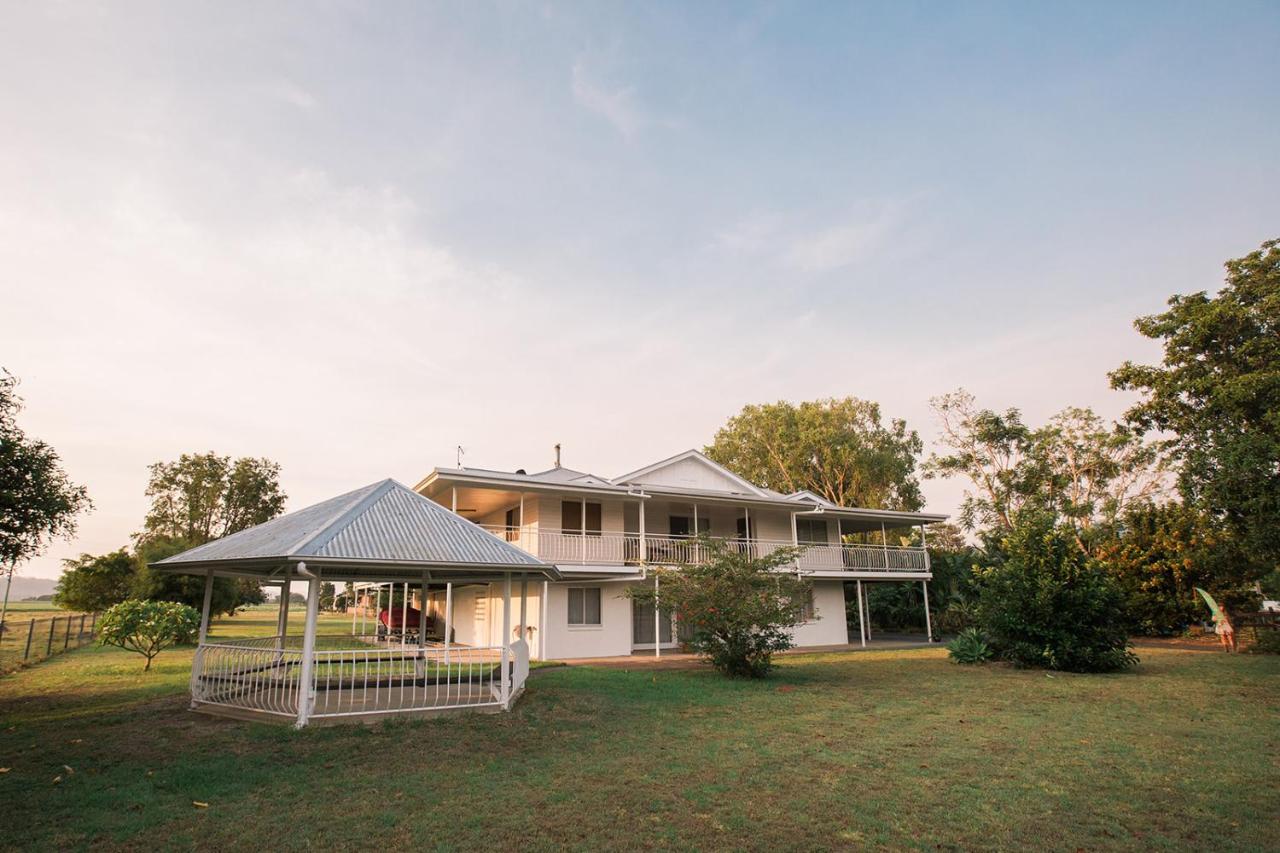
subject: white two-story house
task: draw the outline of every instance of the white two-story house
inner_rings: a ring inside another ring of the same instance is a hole
[[[839,507],[807,491],[786,495],[754,485],[692,449],[622,476],[608,478],[558,466],[534,474],[466,468],[435,469],[415,487],[418,492],[558,568],[565,580],[535,583],[525,591],[525,625],[512,613],[513,634],[524,633],[535,658],[552,659],[617,656],[679,647],[684,632],[675,618],[625,597],[628,585],[653,582],[649,566],[689,564],[699,559],[698,534],[729,540],[758,554],[793,544],[808,546],[792,568],[812,580],[813,598],[793,636],[798,647],[850,643],[846,620],[846,588],[858,598],[857,613],[863,615],[861,585],[869,581],[928,582],[931,578],[928,554],[922,546],[888,545],[913,527],[922,528],[913,541],[924,542],[924,526],[945,520],[944,515]],[[425,614],[440,629],[447,600],[451,600],[450,624],[454,643],[489,646],[502,643],[502,590],[495,584],[430,591]]]

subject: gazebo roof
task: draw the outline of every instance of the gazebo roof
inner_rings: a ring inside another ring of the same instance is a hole
[[[558,578],[556,569],[390,478],[330,499],[151,564],[160,571],[201,574],[212,568],[217,574],[271,575],[288,563],[305,562],[323,569],[326,577],[334,580],[421,579],[423,572],[440,575],[440,580],[453,579],[460,574],[481,578],[515,572]]]

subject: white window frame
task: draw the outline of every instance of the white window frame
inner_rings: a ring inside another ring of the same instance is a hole
[[[598,631],[604,628],[604,600],[603,587],[599,585],[574,585],[566,588],[566,626],[569,631]],[[596,590],[599,596],[599,621],[595,623],[580,623],[576,624],[569,621],[570,617],[570,599],[573,590],[584,590],[584,604],[583,608],[584,618],[586,613],[585,602],[585,590]]]

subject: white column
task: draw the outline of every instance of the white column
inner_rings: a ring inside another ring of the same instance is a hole
[[[449,650],[452,638],[452,582],[447,582],[446,587],[444,623],[444,658],[446,667],[449,662]]]
[[[407,581],[403,584],[402,613],[401,636],[401,643],[402,647],[406,645],[407,623],[407,616],[409,593],[409,585]]]
[[[428,573],[424,571],[422,577],[419,612],[419,624],[418,631],[420,648],[425,647],[425,643],[428,590]]]
[[[857,598],[858,618],[860,633],[860,641],[862,648],[866,646],[867,635],[864,618],[862,581],[859,578],[856,582],[857,590]]]
[[[354,580],[351,584],[351,590],[350,595],[346,597],[348,607],[351,609],[352,617],[352,621],[351,632],[353,636],[356,634],[356,621],[357,617],[355,601],[356,597],[355,585]]]
[[[655,596],[654,603],[654,608],[655,612],[654,619],[655,641],[655,658],[660,658],[660,613],[659,590],[659,577],[655,570],[654,577]]]
[[[314,665],[315,635],[321,582],[318,573],[309,578],[308,585],[307,606],[305,623],[298,695],[298,716],[296,726],[300,729],[306,725],[312,711],[315,695],[313,680]],[[298,563],[299,574],[306,571],[305,563]]]
[[[213,569],[208,569],[206,575],[201,618],[198,640],[198,644],[204,644],[206,640],[209,623],[214,577]]]
[[[280,601],[278,608],[277,631],[277,649],[283,649],[287,631],[290,585],[289,577],[290,571],[287,565],[284,570],[284,579],[281,584]]]
[[[549,582],[543,581],[542,586],[540,605],[539,646],[539,660],[546,660],[547,640],[547,628],[549,621],[548,617],[549,609]]]
[[[511,608],[511,576],[509,572],[504,575],[502,634],[503,638],[501,645],[501,700],[505,709],[509,703],[511,681],[509,648],[511,644],[510,616]]]
[[[924,603],[926,619],[926,630],[928,642],[932,642],[931,620],[928,596],[928,587],[927,580],[922,580],[924,599]]]
[[[455,513],[457,512],[457,488],[453,486],[452,490],[451,507],[451,511]]]
[[[522,574],[520,590],[520,600],[519,639],[527,641],[528,632],[527,619],[527,600],[528,582],[527,575]]]
[[[584,565],[586,562],[586,501],[585,498],[580,502],[581,512],[580,530],[581,538],[580,548],[581,552],[581,561]]]
[[[793,540],[793,546],[798,546],[797,512],[793,512],[790,514],[791,518],[791,529]]]
[[[887,534],[884,522],[881,523],[882,530],[882,545],[884,561],[884,567],[887,571],[889,567],[889,558],[887,544]]]
[[[640,551],[639,558],[642,565],[647,561],[646,534],[645,511],[645,502],[642,498],[639,503],[639,533]]]

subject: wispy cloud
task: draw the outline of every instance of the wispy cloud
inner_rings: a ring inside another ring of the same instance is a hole
[[[637,102],[634,87],[626,86],[611,86],[593,77],[579,60],[573,64],[571,87],[573,97],[578,104],[608,121],[624,138],[631,139],[645,125],[652,121]]]
[[[723,251],[770,259],[778,265],[805,272],[820,273],[841,269],[871,260],[884,250],[904,225],[906,205],[900,202],[890,202],[871,206],[863,204],[861,210],[817,227],[805,227],[776,213],[757,211],[715,234],[713,245]]]

